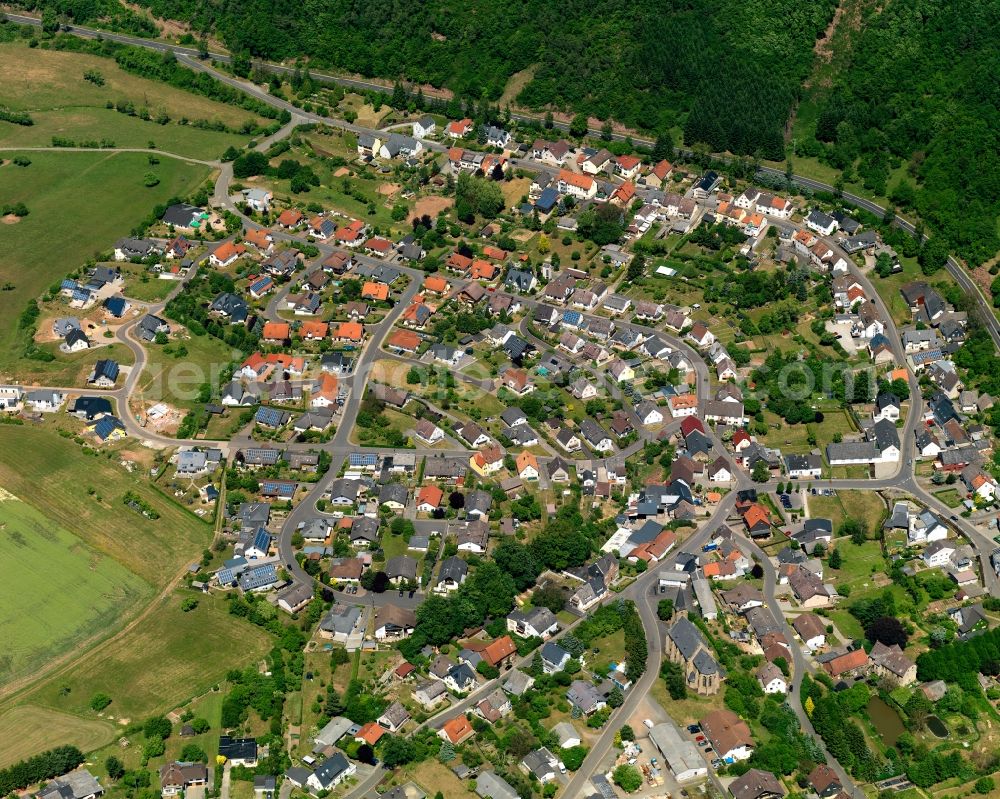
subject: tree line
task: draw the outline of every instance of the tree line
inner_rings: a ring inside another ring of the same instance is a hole
[[[162,82],[179,89],[203,96],[213,100],[238,107],[264,118],[278,120],[279,124],[260,128],[254,132],[266,135],[273,132],[290,119],[290,112],[282,111],[218,80],[207,73],[194,71],[180,64],[172,51],[159,52],[129,45],[125,45],[105,39],[85,39],[68,34],[58,34],[52,40],[53,49],[81,52],[114,59],[120,68],[135,75]]]
[[[958,683],[961,687],[969,689],[978,685],[976,675],[980,672],[987,675],[1000,675],[1000,628],[995,628],[965,641],[954,641],[938,648],[926,651],[917,657],[918,677],[921,681],[941,679],[950,682]]]
[[[84,755],[76,746],[60,746],[33,756],[0,770],[0,795],[5,796],[15,791],[23,789],[32,784],[64,774],[74,769],[84,762]]]

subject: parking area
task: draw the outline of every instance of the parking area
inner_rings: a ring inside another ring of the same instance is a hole
[[[686,727],[686,733],[696,745],[703,756],[713,770],[716,771],[724,765],[724,761],[716,756],[712,745],[702,731],[698,724],[693,724]]]

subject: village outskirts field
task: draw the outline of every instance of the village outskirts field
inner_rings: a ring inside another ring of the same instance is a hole
[[[229,669],[255,661],[271,647],[266,632],[229,616],[225,603],[204,598],[193,611],[183,612],[179,578],[212,542],[213,524],[193,514],[148,480],[151,454],[127,443],[99,452],[49,425],[0,425],[0,554],[4,576],[0,588],[0,768],[55,745],[73,744],[89,752],[116,741],[125,722],[169,711],[217,684]],[[4,76],[3,104],[30,113],[36,124],[28,127],[0,123],[0,203],[27,205],[28,216],[2,218],[0,234],[0,382],[79,386],[100,350],[67,356],[54,350],[55,361],[29,360],[17,320],[29,303],[138,225],[158,203],[194,192],[214,179],[213,163],[229,145],[246,146],[250,136],[182,124],[182,120],[220,120],[231,130],[258,119],[248,112],[125,73],[109,58],[35,48],[20,41],[0,43],[0,71]],[[165,113],[171,121],[161,125],[108,107],[122,101]],[[84,151],[51,147],[53,136],[88,142],[113,141],[115,149]],[[156,511],[157,519],[147,518],[127,507],[122,498],[131,490]],[[89,707],[94,694],[107,693],[112,703],[99,714]],[[88,70],[100,71],[104,85],[83,79]],[[121,151],[153,147],[157,154]]]

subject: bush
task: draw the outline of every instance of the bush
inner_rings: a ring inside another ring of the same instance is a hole
[[[168,719],[163,716],[151,717],[146,721],[143,727],[143,734],[148,739],[157,739],[164,740],[170,737],[171,731],[171,725]]]
[[[206,763],[208,758],[204,750],[198,744],[190,743],[184,746],[180,755],[180,760],[184,762],[199,762]]]
[[[568,770],[575,771],[580,768],[588,752],[587,748],[581,745],[578,745],[562,750],[562,761]]]
[[[111,697],[104,693],[97,693],[91,698],[90,705],[91,709],[98,713],[111,704],[112,701]]]
[[[634,766],[628,765],[621,765],[616,768],[613,773],[613,782],[628,794],[636,791],[642,786],[642,777],[640,773]]]
[[[991,792],[995,789],[995,782],[993,778],[986,776],[988,777],[983,777],[977,780],[974,787],[976,792],[982,794],[987,794]]]

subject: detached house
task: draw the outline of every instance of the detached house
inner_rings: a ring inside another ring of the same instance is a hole
[[[516,609],[509,614],[506,621],[507,630],[524,638],[537,637],[545,639],[556,633],[558,629],[558,622],[552,611],[547,608],[533,608],[526,612]]]
[[[598,185],[594,178],[562,169],[559,174],[557,185],[558,191],[563,194],[568,194],[579,199],[592,199],[597,195]]]

